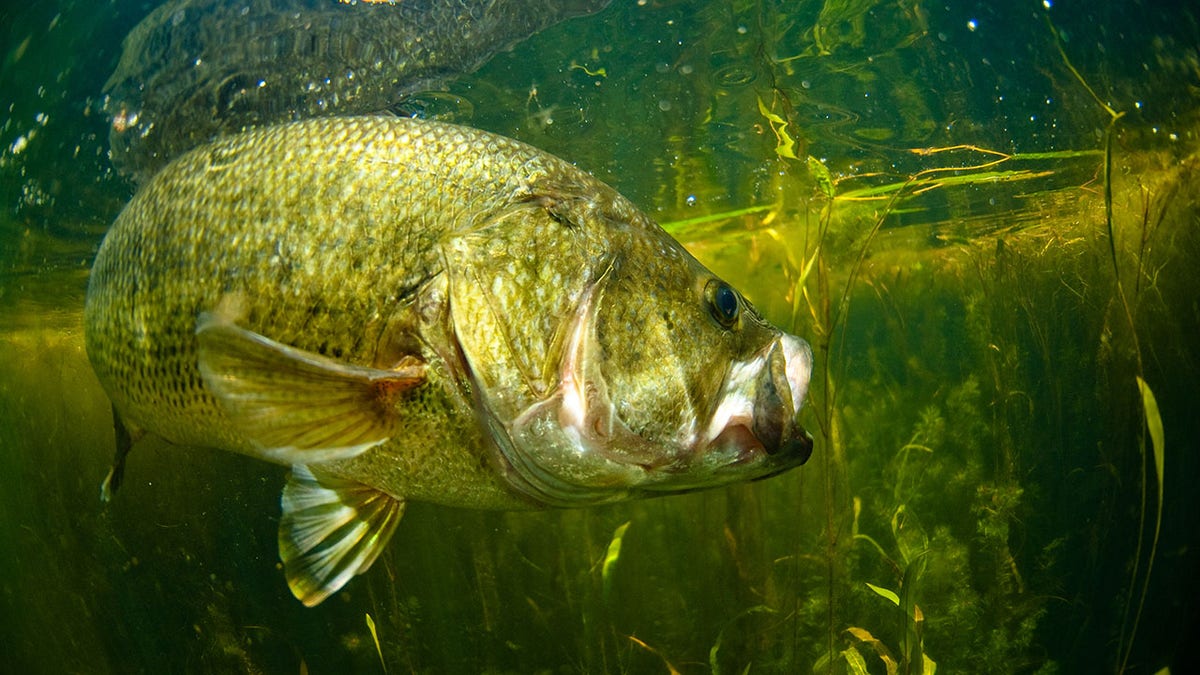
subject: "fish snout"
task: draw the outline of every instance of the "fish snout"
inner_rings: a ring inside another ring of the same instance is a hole
[[[791,459],[802,465],[810,457],[813,449],[813,438],[795,421],[809,388],[813,360],[811,348],[805,340],[783,333],[770,347],[765,366],[762,370],[754,398],[752,432],[769,455]]]

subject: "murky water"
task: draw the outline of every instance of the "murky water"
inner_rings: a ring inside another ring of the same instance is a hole
[[[802,422],[817,435],[816,453],[806,466],[767,481],[675,497],[575,511],[498,513],[411,504],[386,555],[319,608],[305,609],[287,592],[275,541],[284,469],[228,453],[145,442],[130,456],[125,488],[105,507],[97,496],[113,453],[111,412],[83,351],[81,313],[90,262],[106,229],[135,188],[111,167],[103,85],[116,67],[125,36],[155,2],[37,2],[1,9],[0,284],[0,670],[8,672],[892,672],[1129,672],[1185,671],[1200,610],[1198,455],[1200,296],[1200,32],[1195,11],[1165,3],[1031,3],[1014,6],[834,0],[827,2],[688,2],[616,0],[601,12],[548,27],[470,74],[446,78],[406,100],[405,109],[510,135],[578,163],[641,205],[717,273],[744,290],[769,319],[813,343],[819,370]],[[1157,417],[1166,435],[1159,444],[1146,429]],[[1139,376],[1158,405],[1147,409]]]

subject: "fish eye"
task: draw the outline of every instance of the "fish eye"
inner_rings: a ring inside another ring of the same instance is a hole
[[[737,323],[739,314],[740,304],[737,292],[725,282],[714,279],[707,284],[707,298],[713,316],[719,324],[726,328],[731,328]]]

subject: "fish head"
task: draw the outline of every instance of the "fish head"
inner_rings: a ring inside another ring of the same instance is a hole
[[[550,384],[529,404],[489,418],[509,483],[541,504],[567,506],[702,489],[733,482],[766,478],[804,463],[812,452],[812,437],[796,422],[810,383],[814,356],[807,342],[771,326],[738,291],[706,269],[660,228],[652,224],[623,229],[620,236],[612,235],[594,259],[600,262],[579,272],[583,281],[557,325],[552,348],[545,351]],[[503,407],[498,402],[489,408],[494,413]]]

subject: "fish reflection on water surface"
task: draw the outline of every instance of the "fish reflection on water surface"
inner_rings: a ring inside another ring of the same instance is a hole
[[[293,467],[281,499],[280,552],[293,594],[313,606],[370,566],[390,537],[409,499],[466,507],[508,509],[578,506],[684,491],[770,476],[803,463],[812,451],[811,437],[796,423],[809,383],[813,358],[808,344],[769,325],[738,292],[716,277],[624,197],[575,166],[522,143],[466,127],[394,117],[328,117],[254,130],[197,148],[171,163],[143,186],[113,224],[94,262],[85,311],[87,349],[91,362],[125,426],[176,443],[236,451]]]
[[[141,183],[176,156],[204,142],[249,128],[321,116],[378,113],[393,108],[408,95],[436,88],[459,75],[474,72],[496,54],[557,22],[603,10],[611,0],[424,0],[341,2],[334,0],[166,0],[141,21],[124,40],[121,59],[104,87],[107,112],[111,115],[110,146],[114,167]]]

